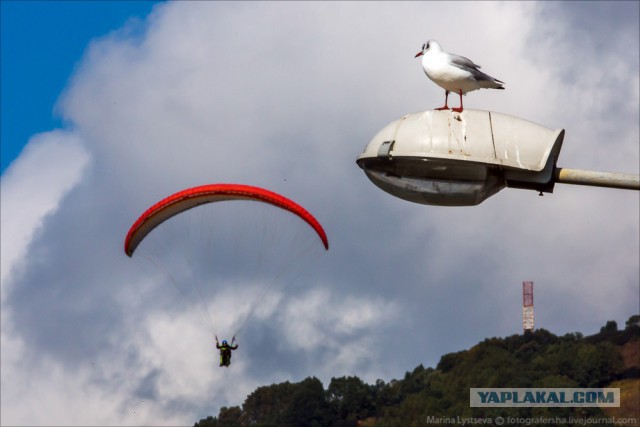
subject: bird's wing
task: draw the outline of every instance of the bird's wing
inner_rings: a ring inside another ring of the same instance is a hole
[[[490,76],[479,70],[480,66],[467,58],[461,56],[455,55],[450,55],[449,59],[453,65],[466,71],[470,72],[476,81],[494,81],[498,83],[502,84],[504,83]]]
[[[457,55],[451,54],[449,54],[449,59],[452,64],[460,68],[468,68],[476,70],[480,69],[481,67],[480,65],[476,64],[468,58]]]

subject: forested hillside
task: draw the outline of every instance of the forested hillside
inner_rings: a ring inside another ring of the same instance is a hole
[[[216,417],[211,416],[196,423],[194,427],[261,426],[323,426],[332,427],[379,426],[421,426],[451,424],[462,419],[506,417],[523,418],[521,425],[550,425],[530,423],[532,418],[559,417],[576,421],[564,425],[583,425],[588,417],[590,425],[613,425],[607,421],[595,422],[598,418],[617,417],[634,417],[639,422],[640,390],[640,315],[634,315],[627,321],[624,329],[619,330],[616,322],[610,321],[595,335],[585,337],[580,332],[557,336],[543,329],[522,335],[514,335],[504,338],[488,338],[467,350],[443,355],[435,368],[419,366],[404,375],[403,379],[368,384],[356,377],[333,378],[326,389],[319,379],[311,377],[297,383],[284,382],[258,388],[246,398],[242,406],[223,407]],[[621,408],[616,408],[569,408],[470,408],[468,389],[472,387],[613,387],[621,389]]]

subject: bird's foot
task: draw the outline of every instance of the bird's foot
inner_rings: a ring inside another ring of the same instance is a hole
[[[458,107],[460,108],[452,108],[451,110],[455,112],[462,113],[463,111],[463,107]]]
[[[445,105],[444,107],[436,108],[433,110],[438,111],[447,110],[451,109],[449,107]]]

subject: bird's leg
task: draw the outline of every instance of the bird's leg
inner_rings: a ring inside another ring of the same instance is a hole
[[[462,90],[459,90],[460,103],[460,107],[458,108],[452,108],[452,111],[460,113],[463,111]]]
[[[448,101],[448,96],[449,92],[447,89],[445,92],[445,104],[444,106],[439,108],[436,108],[434,109],[439,111],[442,110],[448,110],[449,108],[447,103]]]

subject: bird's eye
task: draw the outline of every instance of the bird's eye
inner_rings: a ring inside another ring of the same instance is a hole
[[[429,49],[429,43],[427,43],[424,45],[424,49]]]

